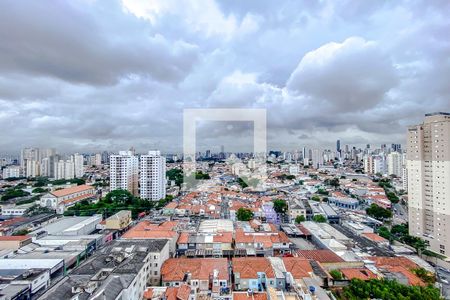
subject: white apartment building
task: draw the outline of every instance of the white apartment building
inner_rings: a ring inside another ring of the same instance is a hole
[[[36,177],[40,176],[40,162],[35,160],[26,160],[26,171],[25,176],[28,177]]]
[[[449,256],[450,252],[450,113],[426,113],[424,123],[408,127],[407,146],[407,157],[409,221],[409,234],[428,240],[432,251]]]
[[[15,178],[20,177],[21,173],[21,169],[20,166],[8,166],[3,169],[3,179],[11,178]]]
[[[74,163],[72,160],[68,160],[64,161],[65,160],[59,160],[55,165],[55,179],[73,179],[74,177]]]
[[[378,174],[378,173],[383,175],[386,174],[386,161],[384,156],[378,155],[369,155],[364,157],[364,169],[365,173],[370,174]]]
[[[401,177],[403,173],[403,154],[398,152],[392,152],[388,154],[387,159],[387,166],[388,172],[387,170],[387,175],[396,175],[397,177]]]
[[[139,164],[138,157],[134,155],[133,151],[120,151],[119,154],[110,156],[110,186],[111,190],[116,190],[120,189],[127,190],[133,195],[138,196],[139,194],[138,186]]]
[[[149,151],[147,155],[142,155],[140,158],[140,198],[146,199],[154,201],[158,201],[166,196],[166,161],[165,157],[161,156],[160,151]]]
[[[83,155],[76,153],[71,158],[72,162],[73,160],[74,168],[74,176],[77,178],[82,178],[85,172],[84,167],[84,159]]]

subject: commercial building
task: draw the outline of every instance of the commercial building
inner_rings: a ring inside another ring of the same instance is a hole
[[[122,230],[126,228],[131,224],[132,220],[131,215],[131,211],[127,210],[123,210],[109,217],[105,220],[105,229]]]
[[[424,123],[408,127],[407,146],[407,156],[409,221],[409,234],[425,239],[429,242],[431,250],[444,255],[450,255],[450,113],[438,113],[425,114]]]
[[[0,250],[7,249],[17,250],[18,249],[32,242],[32,238],[29,236],[23,235],[19,235],[21,236],[0,236]]]
[[[138,157],[134,155],[133,151],[120,151],[118,155],[110,155],[110,185],[111,191],[120,189],[129,191],[132,195],[138,196],[139,192],[138,188],[139,164]]]
[[[161,156],[160,151],[149,151],[147,155],[142,155],[140,158],[140,198],[146,199],[154,201],[158,201],[166,196],[166,161],[165,157]]]
[[[67,299],[142,299],[147,285],[158,285],[160,282],[160,272],[162,263],[169,257],[168,243],[164,240],[144,240],[126,241],[118,240],[103,248],[98,251],[84,263],[70,273],[61,280],[38,299],[54,300]]]

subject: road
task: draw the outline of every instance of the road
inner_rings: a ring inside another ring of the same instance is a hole
[[[442,286],[442,290],[443,296],[445,299],[450,299],[450,271],[439,267],[435,270],[437,271],[437,276],[438,280]]]
[[[394,224],[398,224],[407,223],[408,221],[408,213],[405,207],[399,203],[395,203],[397,204],[393,204],[394,211],[393,222]]]

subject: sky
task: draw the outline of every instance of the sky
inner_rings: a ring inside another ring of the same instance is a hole
[[[132,145],[139,151],[159,149],[165,152],[181,151],[183,143],[183,110],[194,108],[264,108],[267,113],[268,149],[295,150],[305,146],[331,149],[339,138],[344,144],[357,145],[405,142],[406,126],[421,122],[425,113],[450,110],[450,0],[373,1],[327,0],[270,1],[266,0],[82,0],[62,1],[2,0],[0,4],[0,152],[17,151],[25,146],[52,147],[68,152],[129,149]],[[199,122],[197,133],[197,149],[218,149],[220,144],[230,151],[247,150],[252,144],[253,125],[246,122]]]

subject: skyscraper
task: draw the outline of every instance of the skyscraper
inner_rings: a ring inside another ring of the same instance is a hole
[[[165,157],[161,156],[160,151],[149,151],[147,155],[141,155],[140,160],[140,198],[146,199],[154,201],[158,201],[166,196],[166,161]]]
[[[339,154],[341,151],[341,144],[340,140],[337,140],[336,145],[336,150]]]
[[[132,194],[136,196],[140,195],[139,194],[138,187],[138,178],[139,166],[138,157],[134,155],[133,151],[120,151],[118,155],[110,155],[110,185],[111,191],[120,189],[127,190]]]
[[[409,234],[428,240],[432,251],[445,255],[450,254],[450,113],[439,113],[425,114],[424,123],[408,127],[407,146],[407,156],[409,220]]]

